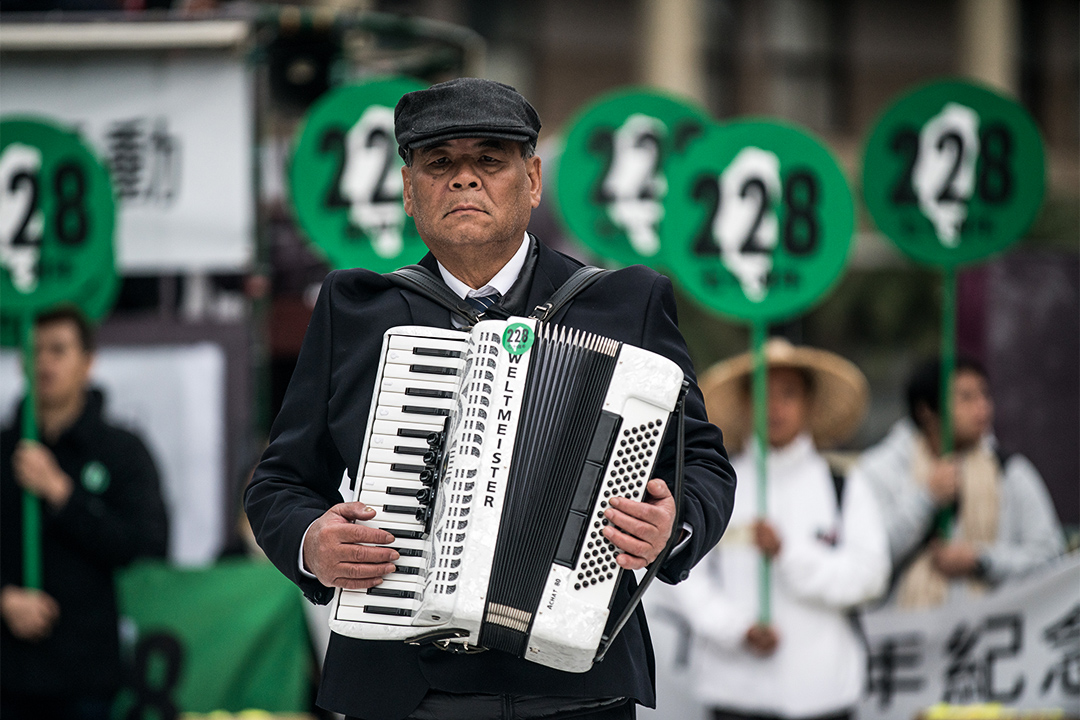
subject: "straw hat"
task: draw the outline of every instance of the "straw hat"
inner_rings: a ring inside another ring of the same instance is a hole
[[[848,439],[857,429],[867,409],[869,395],[867,379],[854,364],[834,353],[805,346],[795,346],[783,338],[772,338],[764,344],[767,368],[789,367],[809,371],[814,379],[808,419],[809,429],[819,450],[832,447]],[[705,372],[700,383],[709,419],[724,432],[726,446],[732,451],[739,451],[753,430],[752,407],[747,405],[744,393],[745,384],[752,371],[752,357],[749,352],[716,364]]]

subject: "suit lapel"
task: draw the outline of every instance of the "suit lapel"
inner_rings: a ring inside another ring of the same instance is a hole
[[[450,311],[435,302],[413,292],[401,292],[409,307],[411,315],[411,323],[417,325],[447,328],[452,328]],[[441,275],[438,269],[437,263],[433,255],[429,251],[417,264],[432,272],[436,277],[441,279]]]

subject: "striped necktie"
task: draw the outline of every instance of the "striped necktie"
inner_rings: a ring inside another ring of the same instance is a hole
[[[481,296],[466,296],[465,301],[476,309],[479,316],[483,316],[486,311],[501,299],[501,294],[497,291],[490,294]]]

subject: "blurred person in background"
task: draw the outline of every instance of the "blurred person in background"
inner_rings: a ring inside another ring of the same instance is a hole
[[[844,441],[856,430],[867,406],[867,381],[855,366],[837,355],[774,338],[765,345],[768,374],[767,508],[762,518],[758,510],[757,442],[752,435],[751,360],[749,353],[718,364],[703,377],[702,386],[711,420],[721,427],[730,443],[745,444],[732,463],[739,478],[734,512],[726,535],[688,580],[671,592],[694,634],[694,681],[699,701],[711,709],[713,720],[744,718],[850,718],[864,685],[866,664],[864,641],[851,611],[885,591],[889,574],[887,541],[872,491],[863,481],[835,474],[818,450]],[[761,623],[759,575],[762,555],[772,560],[769,623]]]
[[[140,556],[165,557],[169,530],[155,464],[140,438],[103,420],[103,393],[88,386],[94,357],[94,334],[86,318],[75,307],[62,307],[39,316],[34,323],[34,367],[39,441],[21,440],[22,404],[13,425],[0,433],[0,651],[0,716],[5,720],[106,720],[121,679],[117,607],[113,572]],[[39,498],[41,518],[42,589],[23,588],[23,491]]]
[[[891,601],[903,608],[931,608],[1023,575],[1064,551],[1064,535],[1042,477],[1026,457],[1000,449],[992,433],[993,407],[986,370],[973,359],[958,359],[952,385],[954,452],[944,456],[941,451],[940,360],[929,360],[915,371],[906,389],[909,416],[897,422],[882,442],[864,453],[851,473],[869,483],[880,500],[895,570]]]

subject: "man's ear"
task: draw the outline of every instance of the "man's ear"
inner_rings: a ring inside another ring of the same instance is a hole
[[[412,217],[411,177],[409,166],[402,166],[401,170],[403,182],[403,199],[404,209],[407,216]]]
[[[539,156],[534,155],[526,160],[527,170],[530,180],[530,193],[531,205],[534,209],[539,206],[542,194],[542,176],[541,161]]]

